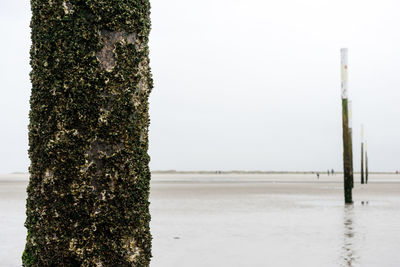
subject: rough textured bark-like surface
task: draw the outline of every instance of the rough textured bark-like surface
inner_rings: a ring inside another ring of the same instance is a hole
[[[352,190],[353,186],[352,179],[352,175],[351,148],[350,150],[351,140],[350,133],[348,125],[348,99],[342,99],[342,117],[343,139],[343,156],[344,178],[344,190],[345,204],[349,204],[353,203],[352,196]]]
[[[149,228],[149,186],[150,178],[148,148],[148,98],[152,85],[148,54],[149,17],[150,9],[149,0],[72,0],[66,1],[44,0],[31,0],[32,20],[31,74],[32,88],[29,132],[30,178],[28,189],[26,226],[28,231],[26,247],[23,256],[23,266],[149,266],[151,254],[151,238]]]

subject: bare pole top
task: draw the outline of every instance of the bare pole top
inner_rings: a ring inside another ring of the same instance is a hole
[[[346,48],[341,48],[341,85],[342,93],[341,95],[342,99],[347,99],[348,97],[348,49]]]

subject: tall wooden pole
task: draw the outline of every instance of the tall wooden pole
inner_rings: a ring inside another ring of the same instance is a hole
[[[367,147],[367,143],[365,140],[365,181],[367,185],[368,183],[368,162]]]
[[[91,267],[98,266],[145,267],[150,265],[151,245],[149,198],[150,190],[150,176],[148,148],[149,108],[148,98],[153,85],[149,62],[150,0],[95,0],[85,1],[71,0],[57,1],[31,0],[32,18],[30,22],[32,42],[30,53],[32,71],[30,75],[32,84],[29,132],[30,180],[27,190],[26,219],[27,234],[25,250],[22,257],[24,267]]]
[[[364,149],[363,134],[364,128],[363,130],[363,125],[361,125],[361,184],[364,184]]]
[[[351,170],[350,168],[351,174],[350,173],[351,178],[351,184],[352,188],[354,188],[354,184],[353,165],[353,154],[352,137],[352,101],[349,100],[348,103],[349,122],[349,129],[350,143],[349,147],[350,151],[350,156]]]
[[[348,60],[347,58],[348,52],[347,48],[341,48],[341,87],[342,109],[342,117],[343,139],[343,157],[344,179],[344,195],[346,204],[352,204],[352,190],[351,167],[352,166],[351,159],[351,153],[350,144],[351,144],[349,127],[348,100]]]

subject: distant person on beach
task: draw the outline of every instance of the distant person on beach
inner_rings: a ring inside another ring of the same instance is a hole
[[[327,171],[327,174],[329,177],[330,173],[329,168]]]
[[[319,179],[319,173],[317,171],[317,179]]]
[[[332,168],[331,173],[331,175],[334,175],[334,170]]]

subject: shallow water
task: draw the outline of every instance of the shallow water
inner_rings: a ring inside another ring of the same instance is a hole
[[[343,191],[340,177],[321,177],[320,181],[309,175],[217,175],[153,175],[151,187],[151,229],[153,236],[153,257],[151,265],[155,267],[204,266],[342,266],[400,266],[400,183],[397,177],[371,179],[371,184],[365,185],[356,184],[353,195],[355,204],[346,206],[343,202]],[[23,226],[25,218],[25,195],[26,179],[0,179],[0,237],[2,241],[0,245],[0,266],[21,266],[20,256],[24,247],[26,230]]]
[[[400,197],[395,193],[400,191],[400,185],[392,181],[388,184],[373,183],[363,186],[356,184],[353,205],[344,205],[342,185],[338,182],[305,183],[314,178],[301,179],[301,183],[289,182],[282,183],[282,178],[270,183],[271,178],[252,177],[251,182],[244,177],[232,182],[232,177],[203,179],[199,181],[191,176],[183,182],[167,180],[153,182],[152,201],[152,223],[151,227],[154,237],[152,266],[299,266],[400,266]],[[285,177],[292,180],[300,177]]]

